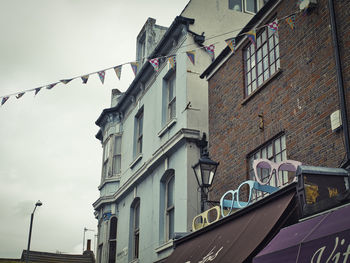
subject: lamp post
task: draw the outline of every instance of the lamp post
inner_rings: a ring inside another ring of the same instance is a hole
[[[43,203],[39,200],[38,200],[35,205],[34,209],[31,215],[30,227],[29,232],[28,243],[27,248],[26,263],[28,263],[29,259],[30,244],[31,240],[32,226],[33,222],[34,214],[35,211],[37,206],[41,206],[42,204]]]
[[[214,179],[219,162],[216,162],[210,159],[209,154],[207,150],[207,146],[206,135],[204,132],[202,139],[197,144],[200,148],[201,152],[201,156],[196,164],[192,166],[197,180],[198,185],[201,190],[201,212],[205,211],[205,203],[207,202],[209,189],[211,186]]]

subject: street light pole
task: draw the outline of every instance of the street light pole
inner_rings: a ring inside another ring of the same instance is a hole
[[[31,215],[30,227],[29,232],[28,243],[27,248],[26,263],[30,262],[29,261],[29,255],[31,239],[32,227],[33,222],[34,214],[35,211],[37,206],[41,206],[42,204],[43,203],[39,200],[38,200],[35,205],[34,209]]]

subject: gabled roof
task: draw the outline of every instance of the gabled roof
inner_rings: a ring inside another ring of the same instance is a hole
[[[269,0],[252,18],[242,30],[238,33],[236,39],[235,37],[236,45],[237,45],[243,40],[245,36],[244,33],[245,33],[253,29],[254,27],[264,16],[273,6],[278,0]],[[226,46],[213,62],[210,64],[200,76],[200,78],[202,78],[206,77],[212,73],[215,69],[227,56],[231,54],[231,48],[228,46]]]
[[[125,104],[128,98],[136,89],[139,82],[144,76],[147,71],[152,70],[153,72],[153,68],[149,63],[145,63],[137,74],[135,78],[126,91],[121,97],[118,103],[115,107],[104,109],[95,123],[96,125],[100,126],[103,119],[106,114],[120,111]],[[154,50],[150,55],[149,58],[153,58],[158,56],[163,48],[166,44],[172,34],[177,29],[179,25],[186,25],[193,24],[195,20],[193,19],[180,16],[177,16],[160,41]]]

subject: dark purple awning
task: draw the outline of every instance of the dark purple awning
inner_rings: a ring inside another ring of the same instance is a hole
[[[253,263],[281,263],[296,262],[301,263],[305,262],[309,263],[328,262],[350,262],[350,205],[349,205],[327,213],[307,220],[302,222],[282,229],[270,243],[254,258]]]
[[[168,263],[197,263],[199,262],[224,263],[228,262],[241,263],[248,259],[256,250],[264,241],[269,234],[276,226],[280,220],[284,221],[283,215],[290,215],[290,211],[286,212],[295,195],[294,190],[288,192],[273,199],[271,194],[269,201],[260,206],[256,203],[233,214],[217,222],[186,237],[178,244],[173,252],[166,261]]]

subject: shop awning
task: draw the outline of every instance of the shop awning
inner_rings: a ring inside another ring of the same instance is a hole
[[[233,214],[191,234],[177,241],[175,250],[167,259],[166,263],[180,263],[217,262],[223,263],[226,262],[234,262],[241,263],[248,259],[252,259],[261,248],[262,242],[266,246],[267,240],[271,240],[271,233],[276,234],[285,218],[291,215],[291,202],[295,209],[295,203],[292,201],[296,191],[291,187],[291,191],[274,194],[258,202],[238,211]]]
[[[350,262],[350,205],[340,208],[319,216],[306,220],[302,222],[282,229],[276,236],[253,260],[254,263],[267,263],[281,262],[285,263],[290,262],[309,262]]]

